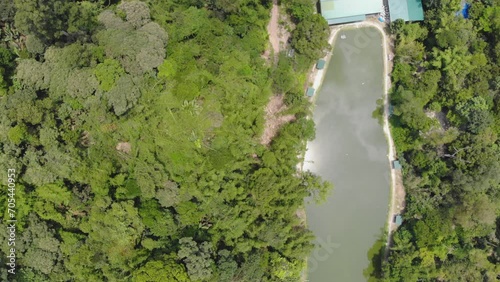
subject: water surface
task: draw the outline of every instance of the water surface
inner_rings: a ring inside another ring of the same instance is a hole
[[[308,144],[308,150],[305,157],[304,169],[313,171],[334,184],[334,189],[327,202],[321,205],[310,204],[306,207],[308,226],[314,232],[323,248],[315,250],[309,260],[308,278],[310,282],[334,282],[367,281],[362,272],[369,266],[368,251],[380,236],[387,217],[390,186],[389,164],[387,157],[387,144],[382,127],[371,115],[376,107],[376,100],[383,96],[383,52],[381,35],[375,28],[362,28],[360,29],[343,29],[337,33],[332,56],[325,77],[322,88],[318,91],[314,116],[316,127],[316,139]]]

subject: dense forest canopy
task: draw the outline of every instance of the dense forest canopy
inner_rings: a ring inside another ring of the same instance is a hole
[[[460,0],[439,0],[435,1],[424,1],[425,19],[423,23],[404,23],[400,21],[392,22],[390,28],[395,40],[395,52],[391,100],[394,106],[394,114],[391,119],[393,133],[400,161],[403,165],[404,184],[407,191],[405,221],[394,237],[395,244],[385,267],[384,281],[498,281],[500,274],[500,143],[499,138],[500,129],[500,2],[496,0],[472,1],[468,20],[456,12],[462,9]]]
[[[313,234],[305,228],[296,214],[306,197],[322,198],[330,187],[310,172],[297,173],[296,166],[308,140],[314,138],[314,124],[308,117],[310,104],[304,97],[305,71],[326,46],[327,23],[313,13],[313,4],[307,1],[285,1],[299,29],[293,34],[292,47],[298,49],[294,57],[281,56],[276,65],[261,58],[267,44],[266,26],[269,20],[270,1],[249,0],[227,1],[170,0],[126,1],[0,0],[0,174],[5,185],[8,169],[16,169],[17,271],[15,276],[1,268],[1,281],[297,281],[312,246]],[[294,121],[283,126],[269,146],[259,143],[264,124],[264,108],[273,93],[285,94],[286,113],[295,115]],[[6,233],[0,231],[1,261],[5,266],[8,249]],[[7,208],[7,194],[0,193],[0,207]],[[6,210],[1,225],[5,230],[7,215]]]

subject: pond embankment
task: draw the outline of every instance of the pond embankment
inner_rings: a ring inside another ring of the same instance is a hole
[[[373,23],[367,22],[333,28],[330,43],[334,44],[332,52],[327,55],[328,68],[314,72],[311,77],[312,85],[317,91],[314,100],[315,107],[313,116],[317,127],[316,140],[309,143],[303,167],[318,174],[335,185],[334,192],[325,204],[319,206],[313,205],[306,206],[308,227],[315,232],[321,247],[315,250],[309,260],[309,281],[364,281],[363,271],[369,263],[366,253],[379,237],[385,226],[392,228],[391,224],[385,224],[395,210],[394,199],[389,199],[389,194],[394,196],[395,183],[396,177],[392,175],[388,159],[394,159],[394,148],[385,111],[383,129],[371,115],[376,107],[376,100],[383,97],[387,108],[387,92],[389,85],[388,40],[380,27]],[[387,155],[388,144],[390,149]]]

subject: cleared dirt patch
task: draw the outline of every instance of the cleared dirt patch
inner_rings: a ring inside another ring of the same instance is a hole
[[[271,97],[265,109],[265,122],[264,131],[261,137],[261,144],[265,145],[269,145],[272,140],[276,135],[282,125],[291,121],[295,120],[295,115],[282,115],[281,113],[287,109],[286,105],[285,105],[283,100],[284,96],[282,95],[276,95]]]
[[[124,153],[129,154],[131,151],[131,144],[127,142],[121,142],[117,144],[116,149],[117,150]]]
[[[273,0],[273,5],[271,11],[271,17],[267,29],[270,44],[270,48],[267,48],[262,57],[268,61],[270,60],[271,52],[274,54],[274,60],[275,62],[280,51],[285,50],[290,34],[284,26],[279,23],[281,22],[285,22],[289,25],[292,25],[286,14],[281,14],[279,5],[277,0]]]

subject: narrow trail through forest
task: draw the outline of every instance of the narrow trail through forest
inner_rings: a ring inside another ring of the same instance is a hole
[[[287,108],[284,103],[284,95],[281,93],[275,93],[270,99],[265,109],[265,120],[264,131],[261,137],[261,144],[265,145],[269,145],[272,140],[276,135],[281,127],[286,123],[295,120],[295,115],[284,115],[282,114]],[[289,36],[289,34],[279,22],[280,16],[278,2],[277,0],[273,0],[273,5],[271,11],[271,17],[267,29],[270,45],[262,56],[267,61],[271,64],[277,63],[279,53],[285,46]]]
[[[273,0],[273,5],[271,11],[271,18],[267,28],[272,49],[275,57],[277,56],[280,50],[279,26],[279,11],[278,2],[277,0]]]

